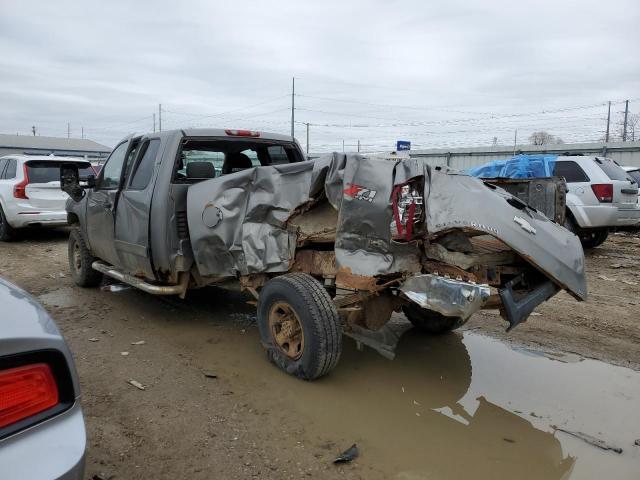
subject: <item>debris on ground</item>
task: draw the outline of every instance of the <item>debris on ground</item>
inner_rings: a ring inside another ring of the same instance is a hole
[[[123,356],[128,356],[129,354],[129,352],[127,351],[123,351],[119,353]]]
[[[636,439],[634,443],[635,446],[640,446],[640,439]]]
[[[357,445],[354,443],[351,447],[346,450],[336,458],[333,462],[334,464],[347,463],[351,461],[359,456],[359,451]]]
[[[605,275],[598,275],[597,279],[598,278],[607,281],[616,281],[616,279],[614,278],[608,277]]]
[[[217,374],[208,371],[204,371],[203,373],[206,378],[211,378],[215,379],[218,378]]]
[[[622,448],[610,445],[599,439],[590,435],[577,431],[572,431],[568,430],[552,425],[551,427],[558,431],[566,433],[580,439],[601,449],[606,450],[610,450],[616,453],[620,454],[624,451]]]
[[[135,380],[132,379],[128,381],[128,383],[137,388],[141,390],[145,390],[146,389],[144,385],[139,382]]]
[[[89,338],[88,341],[93,342],[98,342],[99,340],[98,338],[92,337],[93,338]]]
[[[632,281],[624,279],[623,278],[622,283],[632,286],[636,286],[639,284],[636,282]]]
[[[144,345],[145,343],[145,341],[143,340],[139,340],[141,341],[132,342],[131,345]]]

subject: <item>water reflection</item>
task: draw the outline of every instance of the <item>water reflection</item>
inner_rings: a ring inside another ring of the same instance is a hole
[[[391,362],[369,352],[358,352],[351,342],[347,342],[341,366],[330,381],[339,393],[331,389],[332,406],[330,416],[339,420],[336,424],[356,426],[364,444],[370,444],[384,470],[404,478],[461,478],[471,475],[475,478],[540,478],[557,479],[568,478],[575,462],[574,458],[563,454],[561,443],[553,434],[537,429],[527,420],[492,403],[482,396],[477,398],[477,408],[471,413],[458,403],[471,386],[472,368],[470,356],[459,333],[429,338],[410,328],[402,335],[396,348],[396,360]]]

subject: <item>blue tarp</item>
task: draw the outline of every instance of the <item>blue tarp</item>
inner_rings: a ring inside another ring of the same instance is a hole
[[[523,178],[546,177],[553,176],[554,172],[557,155],[518,155],[506,160],[495,160],[475,168],[467,169],[464,172],[472,176],[483,178]]]

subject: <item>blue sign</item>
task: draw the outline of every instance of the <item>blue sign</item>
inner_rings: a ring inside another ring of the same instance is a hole
[[[399,151],[407,151],[411,149],[411,143],[410,141],[406,141],[398,140],[397,142],[397,146],[396,150]]]

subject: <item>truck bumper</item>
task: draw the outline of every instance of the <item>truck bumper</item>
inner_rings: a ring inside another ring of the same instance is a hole
[[[456,317],[466,320],[484,305],[490,297],[490,289],[488,285],[480,285],[438,276],[431,274],[422,274],[412,276],[401,285],[400,289],[406,297],[423,308],[438,312],[445,316]]]
[[[423,308],[434,311],[449,317],[458,317],[465,321],[477,311],[481,309],[488,303],[491,294],[489,285],[480,285],[442,277],[431,274],[421,274],[410,277],[399,287],[407,298]],[[521,281],[521,277],[516,277],[499,290],[501,315],[509,322],[508,331],[526,320],[536,307],[556,294],[561,289],[549,279],[529,290],[525,295],[516,295],[513,288]]]

